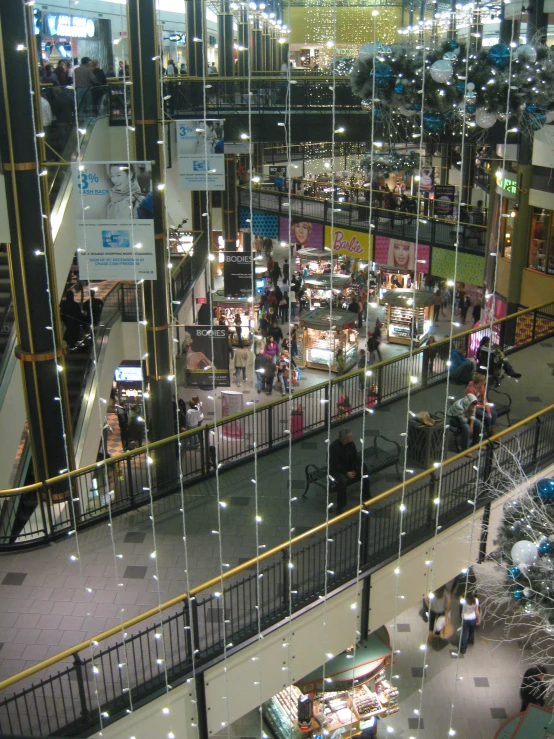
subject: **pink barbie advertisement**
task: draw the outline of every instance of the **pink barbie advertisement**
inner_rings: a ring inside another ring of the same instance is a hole
[[[427,274],[429,273],[430,260],[430,245],[419,244],[417,251],[417,265],[416,262],[416,254],[415,243],[403,240],[380,236],[375,236],[374,261],[377,265],[393,267],[392,268]]]
[[[323,224],[309,221],[300,216],[294,216],[291,220],[290,229],[289,233],[289,219],[286,217],[280,217],[280,225],[279,234],[280,240],[292,244],[296,244],[297,249],[309,247],[310,248],[323,248],[324,238]]]

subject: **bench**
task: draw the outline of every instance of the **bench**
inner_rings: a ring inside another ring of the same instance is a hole
[[[512,399],[509,394],[495,389],[489,389],[487,396],[489,403],[491,403],[497,415],[497,420],[504,416],[507,418],[508,426],[511,426],[510,411],[511,411]],[[449,430],[453,439],[457,453],[460,453],[462,450],[460,441],[461,437],[461,430],[457,427],[449,426]],[[444,411],[437,411],[434,415],[444,418]],[[502,396],[501,400],[496,400],[494,396]]]
[[[401,447],[397,442],[389,439],[381,434],[377,434],[374,439],[373,445],[364,448],[364,462],[367,466],[370,475],[375,474],[392,466],[396,466],[396,473],[399,480],[400,478],[399,461],[400,461]],[[326,490],[327,486],[326,483],[328,471],[326,466],[319,466],[312,464],[308,464],[305,469],[306,479],[306,486],[302,497],[305,498],[311,485],[315,484]],[[378,444],[378,439],[388,442],[393,448],[389,450],[384,448]],[[332,483],[330,489],[334,489],[334,483]]]

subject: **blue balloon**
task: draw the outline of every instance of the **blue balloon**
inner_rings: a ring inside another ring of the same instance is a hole
[[[429,133],[439,133],[442,129],[445,123],[445,119],[443,115],[438,113],[436,114],[427,114],[423,116],[423,121],[424,129]]]
[[[550,502],[554,501],[554,478],[549,479],[545,478],[541,479],[537,482],[537,491],[539,496],[543,502]]]
[[[467,112],[471,114],[475,113],[476,109],[476,106],[472,104],[468,104],[466,107]]]
[[[459,43],[457,41],[453,40],[452,39],[449,43],[450,48],[453,50],[457,49],[459,47]]]
[[[505,44],[496,44],[490,48],[488,53],[488,57],[491,63],[495,66],[500,68],[504,68],[509,65],[510,55],[510,51],[509,47]]]
[[[530,113],[534,113],[536,110],[536,105],[531,103],[526,105],[526,111]]]
[[[389,86],[393,75],[393,71],[391,66],[387,64],[381,63],[376,65],[374,69],[376,86],[380,88],[384,88]]]
[[[541,541],[538,548],[539,550],[539,554],[544,555],[545,555],[549,554],[552,548],[552,544],[547,540],[542,540],[544,541]]]
[[[458,93],[463,94],[465,91],[465,83],[461,81],[460,81],[456,83],[455,88]]]
[[[404,89],[403,85],[399,84],[397,84],[394,88],[394,92],[399,95],[401,95],[404,93]]]
[[[523,589],[517,588],[512,593],[513,598],[517,600],[521,600],[524,596],[524,594]]]
[[[514,565],[508,568],[508,574],[510,578],[515,580],[521,573],[519,567],[518,567]]]

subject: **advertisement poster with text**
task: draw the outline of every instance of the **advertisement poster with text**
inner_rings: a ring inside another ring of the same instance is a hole
[[[220,119],[210,120],[182,120],[176,122],[177,136],[178,182],[178,189],[187,191],[194,190],[204,190],[223,191],[225,187],[224,158],[224,121]]]
[[[420,190],[428,192],[432,190],[434,185],[434,168],[430,166],[422,166],[420,172],[420,177],[419,186]]]
[[[82,280],[127,280],[156,279],[155,246],[152,195],[152,175],[150,162],[88,162],[73,165],[73,175],[79,271]]]
[[[434,216],[441,218],[445,218],[454,216],[455,186],[449,185],[436,185],[434,189]]]
[[[224,260],[223,267],[224,292],[226,297],[249,297],[252,293],[252,257],[251,253],[239,252],[226,252],[223,253]]]
[[[356,259],[370,260],[370,238],[368,233],[354,231],[337,227],[332,228],[326,225],[325,232],[325,245],[331,248],[335,258],[341,255]]]
[[[230,387],[228,339],[228,327],[203,325],[186,326],[183,344],[183,350],[186,356],[186,370],[185,377],[187,386],[213,387],[213,376],[215,372],[215,387]]]
[[[373,261],[380,266],[388,266],[396,269],[429,274],[430,252],[430,245],[419,244],[417,251],[417,263],[416,260],[416,252],[415,243],[397,239],[381,236],[375,236],[375,244]]]
[[[307,248],[316,248],[321,249],[323,246],[323,224],[310,221],[300,216],[295,216],[291,218],[289,230],[289,217],[280,217],[279,237],[281,241],[296,245],[296,249]]]

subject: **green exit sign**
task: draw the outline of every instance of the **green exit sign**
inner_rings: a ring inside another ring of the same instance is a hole
[[[517,193],[517,180],[515,180],[505,176],[503,173],[497,173],[496,178],[497,182],[497,186],[502,190],[506,192],[515,196]]]

